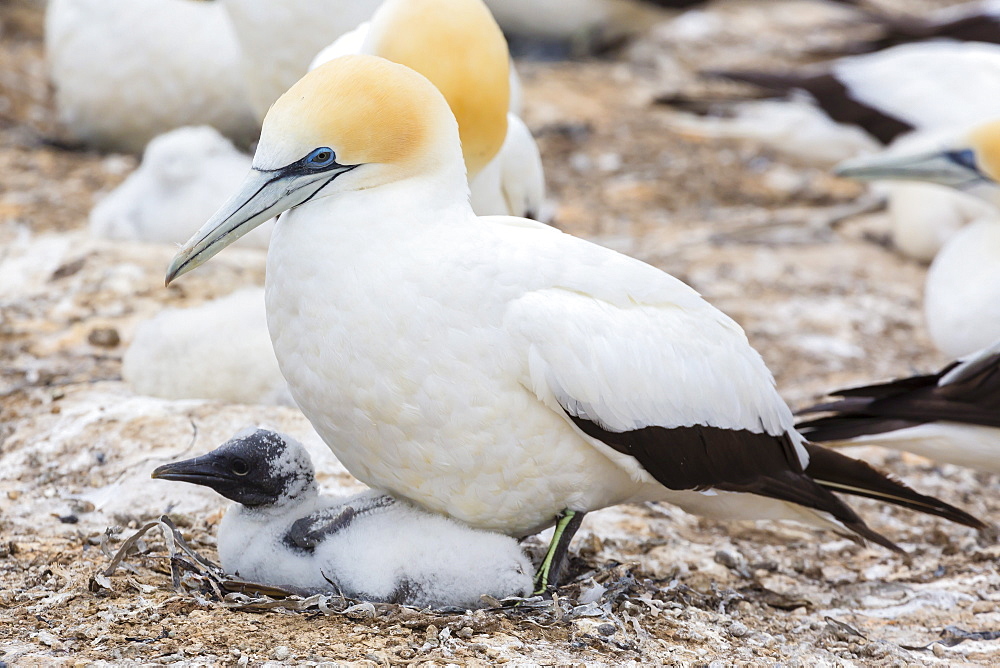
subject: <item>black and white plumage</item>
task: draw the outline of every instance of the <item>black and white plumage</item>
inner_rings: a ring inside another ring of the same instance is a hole
[[[812,440],[839,446],[858,445],[875,445],[912,452],[939,461],[1000,473],[1000,341],[992,346],[946,367],[937,373],[912,376],[884,383],[835,391],[830,394],[840,398],[834,401],[818,404],[800,411],[800,415],[813,416],[797,425],[801,432]]]
[[[1000,45],[975,42],[944,41],[905,44],[874,53],[837,59],[820,67],[803,71],[774,72],[754,71],[716,71],[709,74],[755,85],[775,94],[806,91],[829,117],[840,123],[858,126],[883,143],[889,143],[899,136],[916,129],[937,129],[986,121],[1000,115]]]
[[[374,490],[344,499],[319,496],[312,463],[305,448],[289,436],[262,429],[248,429],[205,456],[161,466],[153,472],[153,477],[208,486],[235,502],[220,523],[218,539],[219,556],[224,570],[248,581],[312,592],[338,591],[349,597],[423,607],[482,607],[481,593],[500,598],[530,593],[532,565],[511,537],[472,529]]]
[[[269,326],[279,363],[297,403],[347,469],[367,483],[474,526],[522,537],[557,523],[557,546],[582,513],[623,502],[659,499],[703,515],[739,519],[793,519],[848,529],[887,545],[831,490],[866,493],[979,527],[980,522],[942,502],[923,496],[845,457],[815,455],[794,428],[793,415],[776,390],[772,376],[740,327],[679,280],[634,259],[521,218],[476,216],[468,204],[458,127],[443,96],[424,78],[401,66],[368,55],[334,60],[308,74],[270,109],[246,186],[181,250],[168,270],[168,282],[204,263],[262,219],[284,210],[269,250],[266,294]],[[301,166],[318,156],[326,162],[315,169]]]
[[[877,38],[851,45],[848,49],[855,52],[879,50],[906,43],[943,39],[1000,44],[1000,2],[996,0],[977,0],[916,15],[883,14],[865,7],[866,16],[879,26],[881,33]]]

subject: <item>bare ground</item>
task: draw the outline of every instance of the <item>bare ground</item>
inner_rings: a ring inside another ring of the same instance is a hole
[[[318,459],[323,486],[334,492],[358,488],[291,408],[163,401],[134,397],[120,379],[120,358],[137,322],[166,305],[190,305],[263,279],[263,257],[252,251],[228,251],[175,287],[161,287],[171,248],[90,239],[86,217],[95,200],[122,180],[137,160],[66,149],[53,119],[42,59],[40,9],[29,0],[0,1],[0,431],[0,660],[16,665],[101,663],[260,665],[266,662],[605,664],[959,665],[1000,663],[1000,641],[985,635],[930,645],[940,637],[1000,630],[1000,547],[966,529],[861,500],[855,504],[870,523],[910,551],[909,559],[809,529],[786,525],[708,522],[660,504],[613,508],[589,516],[575,544],[577,582],[562,590],[556,602],[468,614],[438,614],[381,606],[341,613],[237,610],[216,600],[189,576],[180,592],[172,588],[165,541],[152,530],[142,555],[132,555],[107,581],[97,578],[121,540],[167,510],[192,546],[214,559],[213,535],[223,505],[209,495],[146,479],[156,463],[212,448],[246,423],[264,422],[302,436]],[[520,65],[526,82],[527,120],[541,142],[558,227],[644,259],[685,280],[741,323],[766,359],[789,403],[802,406],[832,388],[934,368],[945,362],[928,341],[920,316],[924,267],[902,259],[886,246],[881,214],[840,219],[864,193],[859,187],[736,141],[704,141],[672,130],[671,111],[650,104],[655,95],[701,85],[691,73],[699,67],[813,60],[804,50],[857,34],[850,23],[829,28],[828,17],[804,2],[772,4],[770,13],[741,2],[718,3],[712,11],[743,16],[726,45],[670,44],[649,36],[609,61]],[[916,486],[992,521],[1000,509],[998,477],[875,450],[859,452]]]

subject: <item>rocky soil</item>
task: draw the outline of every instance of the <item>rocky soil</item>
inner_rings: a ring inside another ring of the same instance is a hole
[[[589,515],[575,543],[574,580],[551,600],[471,613],[418,611],[390,606],[352,605],[332,599],[289,601],[230,595],[221,601],[206,572],[158,524],[113,573],[105,574],[115,550],[142,526],[168,513],[191,548],[214,560],[213,536],[224,504],[209,493],[147,478],[156,464],[212,449],[241,427],[256,423],[280,428],[304,439],[317,461],[323,488],[333,493],[359,488],[294,409],[135,397],[120,379],[121,357],[137,324],[166,306],[193,305],[263,280],[263,254],[233,248],[168,290],[161,282],[173,248],[90,238],[88,211],[138,164],[135,156],[103,155],[68,146],[53,118],[41,44],[42,11],[34,0],[0,1],[0,665],[184,664],[241,666],[286,663],[625,665],[997,665],[1000,661],[1000,546],[964,527],[863,501],[854,503],[868,521],[910,552],[907,558],[799,526],[705,521],[664,505],[616,507]],[[920,316],[924,266],[902,259],[887,246],[884,213],[853,214],[867,195],[862,188],[743,142],[706,139],[677,129],[676,112],[652,103],[660,94],[702,90],[698,68],[814,61],[813,49],[828,48],[864,32],[855,13],[805,0],[715,3],[709,11],[726,24],[722,40],[679,39],[665,22],[609,58],[557,63],[519,62],[525,83],[526,117],[545,158],[555,226],[655,264],[686,281],[741,323],[770,366],[787,401],[801,407],[830,389],[935,368],[947,361],[930,345]],[[873,449],[856,451],[914,485],[994,522],[1000,515],[1000,477]]]

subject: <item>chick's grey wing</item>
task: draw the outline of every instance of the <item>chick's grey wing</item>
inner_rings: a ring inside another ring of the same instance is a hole
[[[295,521],[284,536],[284,542],[290,547],[301,550],[311,552],[323,541],[347,529],[360,516],[368,515],[378,510],[392,505],[396,502],[392,497],[381,495],[316,511]]]

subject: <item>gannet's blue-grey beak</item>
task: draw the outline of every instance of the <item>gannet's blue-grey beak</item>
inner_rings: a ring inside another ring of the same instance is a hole
[[[261,224],[285,211],[309,200],[336,177],[355,167],[339,165],[332,162],[321,170],[303,169],[299,162],[277,170],[265,170],[251,169],[238,192],[226,202],[198,232],[184,245],[171,262],[166,275],[165,284],[169,285],[173,280],[205,263],[216,254]]]
[[[991,180],[977,166],[975,151],[971,149],[945,150],[916,154],[905,154],[869,156],[848,160],[835,167],[834,173],[839,176],[860,180],[910,180],[930,182],[958,189],[967,189],[973,186]]]

